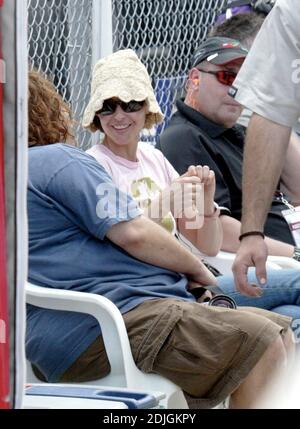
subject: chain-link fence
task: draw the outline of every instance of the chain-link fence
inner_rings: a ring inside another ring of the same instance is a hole
[[[152,133],[145,134],[143,138],[154,143],[156,132],[160,133],[167,125],[175,99],[183,94],[185,79],[192,53],[198,44],[205,39],[218,14],[228,0],[111,0],[112,12],[113,50],[131,48],[135,50],[149,71],[159,103],[166,117],[165,123]],[[29,56],[32,64],[37,68],[53,76],[55,85],[66,101],[70,102],[76,119],[80,121],[89,96],[90,79],[92,63],[93,46],[92,25],[93,0],[28,0],[29,22]],[[91,142],[91,135],[78,125],[77,130],[77,140],[80,147],[87,148]],[[101,2],[106,0],[94,0]],[[104,27],[102,34],[106,32]]]
[[[145,65],[151,77],[158,101],[165,116],[165,121],[156,132],[160,132],[167,126],[175,100],[183,95],[186,76],[193,51],[207,36],[209,31],[221,9],[227,4],[227,0],[131,0],[112,0],[113,10],[113,45],[114,51],[119,49],[130,48],[135,50]],[[143,136],[145,140],[155,141],[155,134],[148,133]]]
[[[85,107],[89,99],[92,52],[92,0],[28,0],[29,54],[30,66],[42,71],[52,78],[56,87],[65,100],[70,104],[75,118],[78,122],[76,129],[76,137],[80,146],[84,148],[88,147],[90,142],[90,133],[84,130],[79,124]]]

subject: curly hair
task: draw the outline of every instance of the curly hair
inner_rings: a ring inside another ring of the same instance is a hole
[[[60,142],[66,142],[71,143],[74,137],[71,133],[70,128],[72,124],[70,109],[68,105],[57,92],[54,86],[49,80],[45,78],[37,71],[29,71],[29,78],[28,110],[29,122],[28,143],[29,147],[34,146],[38,146],[52,144]]]

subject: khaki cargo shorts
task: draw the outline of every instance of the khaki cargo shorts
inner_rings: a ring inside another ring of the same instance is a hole
[[[238,387],[262,356],[268,347],[280,334],[284,335],[291,322],[290,318],[258,308],[240,307],[236,310],[208,306],[193,302],[181,301],[174,299],[156,299],[146,301],[131,311],[123,315],[127,329],[134,359],[138,367],[146,373],[153,372],[160,374],[171,380],[182,388],[186,395],[190,408],[211,408],[224,400]],[[97,339],[64,374],[60,381],[86,381],[102,377],[109,372],[109,365],[101,337]]]

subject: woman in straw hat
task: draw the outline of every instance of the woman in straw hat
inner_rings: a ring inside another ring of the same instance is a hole
[[[214,203],[215,183],[214,173],[206,166],[192,166],[181,178],[162,153],[148,144],[139,141],[141,131],[145,128],[150,129],[164,119],[154,93],[149,75],[145,67],[133,51],[128,49],[116,52],[102,59],[97,63],[93,72],[91,98],[83,116],[83,126],[93,131],[101,130],[104,134],[103,141],[89,149],[88,153],[96,158],[111,176],[116,185],[139,201],[140,207],[144,209],[144,213],[173,233],[178,229],[183,235],[201,251],[209,255],[217,255],[222,241],[222,231],[219,219],[219,211]]]

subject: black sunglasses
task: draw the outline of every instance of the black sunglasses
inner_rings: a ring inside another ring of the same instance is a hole
[[[143,107],[145,103],[145,101],[138,101],[132,100],[127,103],[120,100],[108,99],[103,102],[103,106],[102,109],[97,112],[99,114],[103,116],[111,115],[112,114],[116,111],[118,105],[119,106],[120,106],[123,111],[127,113],[132,113],[140,111]]]
[[[219,83],[220,83],[227,86],[232,86],[233,83],[237,75],[237,73],[225,70],[213,71],[207,71],[199,69],[198,70],[204,73],[211,74],[215,76]]]

